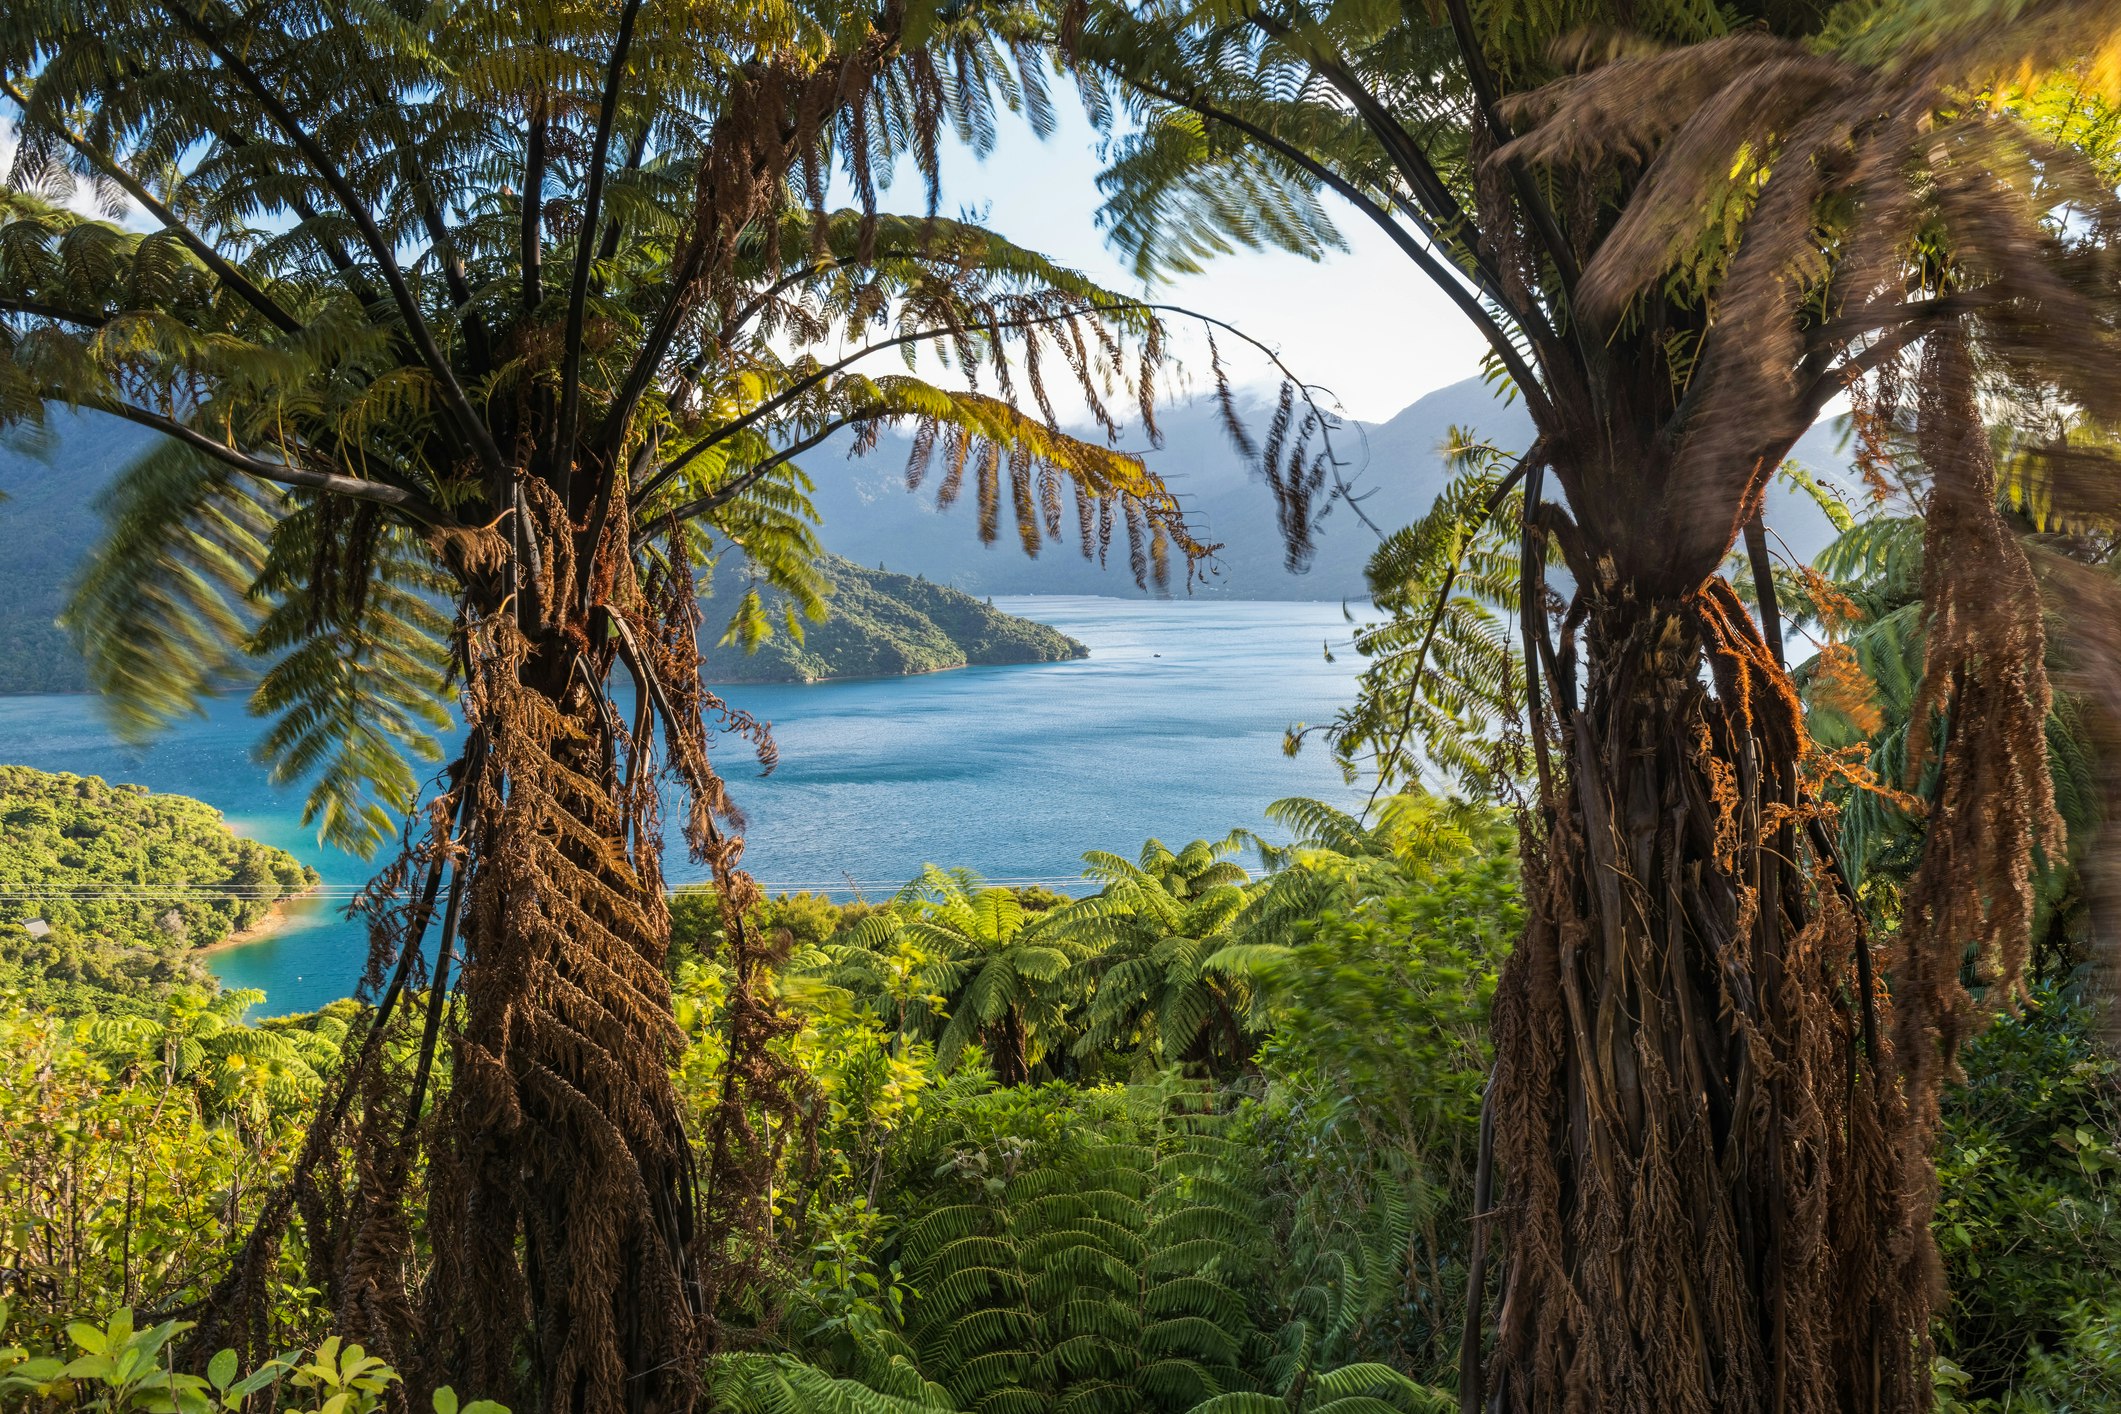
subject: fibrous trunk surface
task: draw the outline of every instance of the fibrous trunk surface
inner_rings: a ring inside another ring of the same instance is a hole
[[[1613,585],[1584,595],[1584,700],[1576,706],[1567,665],[1547,659],[1554,761],[1538,818],[1526,828],[1527,936],[1505,969],[1496,1005],[1495,1154],[1509,1196],[1493,1220],[1509,1254],[1490,1380],[1500,1409],[1585,1411],[1915,1410],[1927,1400],[1926,1324],[1936,1267],[1927,1234],[1926,1143],[1896,1085],[1875,1017],[1875,960],[1800,778],[1804,737],[1797,701],[1771,651],[1728,583],[1717,577],[1686,598],[1656,600]]]

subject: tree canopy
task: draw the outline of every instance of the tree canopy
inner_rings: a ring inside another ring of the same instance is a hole
[[[1387,543],[1371,566],[1385,622],[1366,631],[1365,700],[1334,726],[1343,757],[1396,779],[1433,765],[1525,797],[1527,928],[1499,989],[1489,1115],[1506,1241],[1493,1352],[1467,1342],[1464,1400],[1510,1408],[1919,1409],[1929,1402],[1926,1216],[1939,1091],[1960,1046],[2023,981],[2037,911],[2032,848],[2062,849],[2045,733],[2051,699],[2041,598],[2008,499],[2101,527],[2121,513],[2111,431],[2121,417],[2121,254],[2110,136],[2121,28],[2106,0],[1991,6],[1916,0],[1732,3],[1112,3],[1072,6],[1060,40],[1115,119],[1102,215],[1141,272],[1191,268],[1238,247],[1325,250],[1348,212],[1382,232],[1483,337],[1490,376],[1526,402],[1533,443],[1472,464],[1432,515]],[[1867,465],[1911,455],[1926,475],[1922,688],[1910,707],[1909,769],[1935,768],[1935,800],[1882,967],[1787,666],[1763,493],[1798,437],[1846,395]],[[1327,426],[1284,405],[1273,486],[1294,524],[1329,494]]]
[[[1021,50],[1023,16],[796,6],[419,9],[171,4],[127,11],[54,4],[14,12],[0,36],[0,67],[22,128],[0,238],[0,418],[37,420],[51,401],[98,409],[165,433],[163,449],[110,493],[111,527],[72,610],[99,688],[140,729],[170,719],[248,653],[265,661],[253,706],[276,722],[265,748],[282,775],[313,781],[313,810],[334,842],[373,849],[416,793],[408,758],[433,760],[450,671],[450,616],[434,604],[498,574],[532,626],[608,597],[605,537],[646,576],[666,561],[740,557],[803,608],[821,604],[802,455],[843,429],[915,428],[914,485],[939,456],[939,498],[975,497],[983,539],[1009,519],[1029,551],[1066,532],[1095,554],[1121,533],[1138,578],[1198,553],[1170,496],[1133,457],[1061,431],[1047,382],[1064,377],[1111,432],[1122,414],[1145,418],[1162,336],[1154,313],[987,231],[934,214],[937,142],[949,131],[982,148],[1004,106],[1049,119],[1042,68]],[[926,177],[929,213],[880,212],[878,187],[903,165]],[[772,631],[756,597],[742,598],[728,627],[743,639]],[[963,380],[952,387],[912,371],[923,347]],[[88,197],[126,225],[77,214]]]

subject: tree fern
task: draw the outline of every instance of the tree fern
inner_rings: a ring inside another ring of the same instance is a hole
[[[1086,876],[1105,885],[1098,895],[1060,908],[1047,925],[1054,933],[1075,943],[1083,956],[1076,970],[1091,998],[1074,1050],[1078,1056],[1133,1050],[1141,1073],[1185,1061],[1222,1074],[1242,1062],[1263,1019],[1242,977],[1216,974],[1207,968],[1255,893],[1243,867],[1228,857],[1239,847],[1238,835],[1219,841],[1195,840],[1175,854],[1159,840],[1148,840],[1134,862],[1100,850],[1085,855]]]
[[[1178,1411],[1247,1382],[1242,1370],[1249,1340],[1242,1283],[1253,1273],[1256,1198],[1231,1175],[1229,1155],[1217,1146],[1213,1120],[1198,1113],[1205,1094],[1184,1087],[1151,1091],[1138,1102],[1144,1144],[1095,1146],[1045,1154],[1040,1164],[1000,1183],[985,1179],[967,1202],[943,1203],[909,1223],[899,1245],[919,1295],[908,1307],[908,1338],[921,1353],[922,1369],[966,1409]]]
[[[862,994],[879,1015],[895,1016],[897,1026],[932,1042],[945,1065],[957,1065],[976,1043],[1004,1084],[1028,1079],[1061,1034],[1075,989],[1070,970],[1080,950],[1077,941],[1050,916],[1030,914],[1012,889],[987,886],[967,869],[946,871],[930,865],[886,906],[844,932],[830,951],[825,976]]]
[[[0,427],[36,421],[52,403],[99,411],[157,432],[168,447],[113,491],[113,527],[69,611],[100,691],[129,728],[146,730],[249,678],[274,778],[308,787],[310,823],[351,849],[401,844],[368,896],[377,1045],[360,1048],[269,1226],[288,1224],[357,1093],[404,1099],[412,1113],[360,1126],[361,1173],[392,1176],[311,1250],[364,1340],[408,1354],[416,1382],[471,1369],[512,1403],[691,1404],[700,1300],[747,1301],[774,1171],[753,1126],[795,1122],[798,1081],[769,991],[776,941],[749,933],[734,800],[712,749],[725,726],[773,763],[771,734],[700,680],[699,574],[718,562],[785,591],[799,613],[774,625],[742,591],[713,630],[749,642],[823,609],[811,474],[838,433],[867,449],[887,426],[909,429],[939,497],[975,501],[982,536],[1124,554],[1143,584],[1188,574],[1205,555],[1171,491],[1117,441],[1127,421],[1152,440],[1163,313],[939,210],[939,144],[952,131],[980,147],[1007,105],[1051,123],[1034,11],[838,4],[434,7],[190,1],[160,7],[11,9],[0,23],[0,99],[20,140],[0,203]],[[680,800],[671,817],[732,908],[722,966],[724,1083],[703,1118],[677,1097],[661,850],[663,779]],[[1051,947],[1028,940],[956,967],[953,1047],[979,1031],[1016,1065],[1043,1042],[1035,1002],[1066,968]],[[260,1282],[237,1270],[204,1308],[199,1341],[261,1339]],[[413,1186],[430,1186],[427,1293],[376,1290],[379,1273],[412,1271]],[[887,214],[879,190],[900,161],[925,177],[927,210]],[[422,1019],[409,1015],[438,926],[450,979]],[[1086,400],[1094,432],[1061,428],[1055,385]],[[66,203],[84,185],[133,228],[81,216]],[[422,783],[451,717],[465,746]],[[520,1162],[448,1168],[500,1145]],[[281,1248],[276,1229],[245,1246],[243,1262]]]
[[[1509,627],[1518,613],[1521,575],[1516,549],[1522,505],[1506,478],[1510,462],[1503,452],[1454,427],[1446,447],[1446,461],[1457,473],[1424,516],[1386,536],[1366,567],[1373,606],[1388,617],[1356,628],[1353,646],[1370,661],[1358,681],[1358,700],[1325,729],[1333,753],[1351,780],[1360,772],[1374,776],[1380,794],[1393,783],[1442,778],[1476,794],[1493,794],[1516,770],[1500,737],[1522,685],[1522,662]],[[1294,751],[1305,733],[1296,730],[1288,742]]]
[[[1886,918],[1896,916],[1898,886],[1915,866],[1924,840],[1924,807],[1937,791],[1937,761],[1910,755],[1916,711],[1932,713],[1932,738],[1942,738],[1943,713],[1931,709],[1924,685],[1926,614],[1922,599],[1924,551],[1923,518],[1890,507],[1852,524],[1817,557],[1798,604],[1804,620],[1817,626],[1827,645],[1794,673],[1805,695],[1810,728],[1821,746],[1844,760],[1826,784],[1839,812],[1842,855]],[[2068,900],[2082,852],[2099,827],[2103,808],[2094,770],[2095,741],[2083,701],[2061,692],[2053,697],[2045,729],[2049,779],[2071,843],[2067,857],[2041,860],[2043,922]],[[2095,542],[2057,537],[2035,568],[2082,558],[2108,559]],[[2066,634],[2051,638],[2049,671],[2063,681],[2069,668]],[[1927,491],[1918,467],[1905,485],[1918,510]]]

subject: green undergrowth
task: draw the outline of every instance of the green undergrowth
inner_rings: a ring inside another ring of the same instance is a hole
[[[1507,829],[1422,808],[1369,831],[1317,814],[1260,878],[1231,868],[1236,842],[1090,856],[1103,890],[1082,900],[993,888],[966,874],[932,870],[895,898],[847,905],[804,894],[767,900],[749,920],[785,954],[772,988],[799,1023],[780,1044],[804,1082],[796,1120],[758,1115],[758,1138],[780,1156],[755,1271],[719,1312],[726,1348],[702,1373],[714,1408],[758,1414],[1074,1414],[1407,1414],[1454,1408],[1489,997],[1521,918]],[[338,1344],[297,1221],[271,1267],[271,1348],[303,1353],[250,1370],[177,1368],[162,1316],[197,1303],[298,1151],[308,1119],[365,1016],[351,1001],[312,1016],[245,1023],[246,996],[174,987],[134,1014],[60,1019],[15,993],[0,998],[0,1378],[6,1403],[34,1409],[294,1409],[356,1414],[394,1397],[396,1372]],[[2086,1009],[2057,983],[1972,1043],[1947,1104],[1937,1228],[1953,1298],[1936,1331],[1941,1412],[2121,1410],[2121,1096]],[[718,1093],[725,1014],[718,900],[690,891],[674,901],[676,1018],[690,1040],[676,1076],[696,1131]],[[161,1374],[95,1363],[142,1340],[162,1354]],[[328,1363],[343,1387],[302,1384],[300,1371]],[[998,1059],[1025,1066],[1023,1083],[1001,1084]]]

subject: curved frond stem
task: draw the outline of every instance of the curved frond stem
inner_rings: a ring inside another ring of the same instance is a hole
[[[81,399],[81,405],[157,431],[241,472],[275,484],[316,490],[393,507],[422,525],[434,527],[454,527],[455,520],[415,491],[390,483],[341,475],[254,458],[177,420],[113,399]]]
[[[1929,331],[1924,325],[1908,324],[1881,337],[1860,351],[1846,356],[1816,376],[1804,395],[1800,405],[1805,413],[1807,426],[1818,417],[1835,397],[1848,390],[1851,383],[1865,377],[1892,361]],[[1675,429],[1683,424],[1676,414],[1672,422]]]
[[[1743,536],[1754,581],[1758,611],[1766,644],[1777,668],[1786,670],[1781,617],[1762,513],[1757,509],[1744,525]]]
[[[231,263],[219,250],[184,223],[131,172],[67,124],[52,121],[51,126],[72,148],[136,201],[190,250],[223,285],[285,334],[300,333],[304,325]],[[30,99],[7,80],[0,80],[0,90],[28,116],[31,109]]]
[[[603,87],[599,116],[588,167],[588,178],[567,305],[560,384],[561,404],[553,467],[555,489],[563,504],[569,504],[576,426],[579,415],[582,342],[592,262],[595,253],[611,133],[615,120],[619,92],[634,28],[643,0],[625,0]]]
[[[1273,348],[1230,323],[1185,306],[1151,301],[1110,300],[1017,318],[967,325],[963,329],[931,328],[877,340],[832,363],[823,365],[697,442],[654,474],[641,494],[642,498],[711,448],[754,427],[816,387],[875,354],[917,343],[957,336],[961,332],[995,333],[1036,327],[1095,314],[1133,312],[1175,314],[1228,333],[1267,357],[1282,373],[1289,370]],[[1291,376],[1291,380],[1308,391],[1316,387]]]
[[[1465,241],[1460,233],[1470,229],[1471,221],[1433,164],[1381,100],[1345,65],[1307,44],[1301,50],[1308,66],[1346,99],[1408,183],[1422,207],[1420,220],[1431,239],[1441,244],[1447,239],[1463,251],[1477,273],[1479,287],[1508,310],[1499,273],[1478,248]],[[1551,338],[1553,330],[1543,311],[1536,308],[1509,311],[1519,324]],[[1287,44],[1297,35],[1294,28],[1255,13],[1251,18],[1254,26]],[[1279,141],[1256,132],[1254,136],[1281,151]]]
[[[1391,749],[1380,754],[1377,779],[1364,806],[1364,814],[1375,808],[1389,776],[1389,764],[1398,759],[1412,730],[1420,688],[1429,664],[1429,657],[1465,559],[1464,551],[1471,548],[1470,534],[1454,556],[1442,580],[1415,657],[1412,673],[1405,690],[1405,705]],[[1543,465],[1546,457],[1546,440],[1540,437],[1487,497],[1482,509],[1482,521],[1493,515],[1510,493],[1536,464]]]
[[[637,549],[655,534],[657,527],[671,517],[683,522],[718,509],[741,496],[771,471],[819,445],[838,432],[881,415],[872,408],[827,421],[811,434],[763,459],[708,494],[681,505],[672,510],[648,515],[648,522],[633,535],[632,545]],[[650,489],[662,483],[653,482]]]
[[[1347,201],[1385,233],[1479,331],[1544,422],[1553,416],[1543,385],[1507,333],[1455,269],[1414,237],[1379,203],[1346,178],[1300,148],[1277,137],[1265,129],[1205,99],[1184,95],[1130,77],[1127,82],[1141,91],[1235,129],[1283,156]],[[1543,314],[1511,309],[1499,294],[1499,282],[1483,271],[1478,288],[1526,329],[1545,322]],[[1424,234],[1441,244],[1436,227],[1417,216]]]
[[[173,15],[251,95],[268,117],[284,133],[332,193],[363,238],[382,275],[422,361],[441,388],[454,419],[492,478],[501,476],[505,464],[486,421],[478,415],[437,343],[396,259],[391,243],[377,227],[373,212],[314,137],[262,79],[182,0],[162,0],[163,8]]]
[[[549,118],[541,102],[534,106],[526,128],[524,173],[520,214],[519,249],[522,308],[526,314],[533,313],[542,301],[542,238],[541,229]]]
[[[14,314],[46,319],[56,322],[71,324],[89,329],[102,328],[108,321],[108,316],[95,312],[70,308],[33,300],[26,300],[0,296],[0,315]]]
[[[1468,0],[1446,0],[1446,9],[1475,100],[1498,150],[1510,140],[1511,131],[1499,112],[1496,87],[1471,16]],[[1520,162],[1506,164],[1517,195],[1552,260],[1564,297],[1573,297],[1580,272],[1571,247],[1555,215],[1530,174]]]

